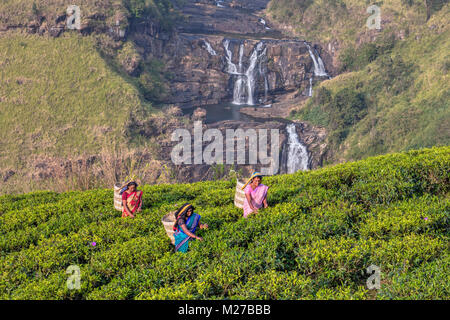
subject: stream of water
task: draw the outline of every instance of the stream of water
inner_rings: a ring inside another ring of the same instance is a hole
[[[290,174],[294,173],[300,170],[304,171],[309,169],[309,158],[307,148],[304,144],[302,144],[297,134],[295,125],[296,124],[292,123],[286,126],[286,130],[288,134],[288,140],[287,145],[288,145],[287,168],[287,173]]]

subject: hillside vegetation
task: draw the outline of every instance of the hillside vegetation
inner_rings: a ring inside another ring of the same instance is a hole
[[[137,121],[140,123],[163,116],[158,102],[165,93],[163,68],[157,59],[143,59],[132,40],[117,39],[108,29],[119,21],[121,30],[131,30],[132,24],[147,19],[166,32],[171,30],[178,15],[172,4],[182,1],[156,0],[116,0],[84,1],[80,2],[82,30],[66,30],[57,37],[50,36],[53,28],[65,28],[66,9],[73,2],[62,0],[21,0],[17,1],[1,1],[0,8],[0,137],[3,141],[0,145],[0,194],[19,192],[27,192],[38,189],[42,183],[55,185],[55,190],[81,189],[111,184],[118,178],[106,179],[105,175],[115,174],[92,166],[104,166],[108,163],[121,162],[121,166],[138,152],[154,159],[158,149],[157,136],[144,139],[132,131]],[[86,176],[84,184],[79,182],[81,174]],[[167,123],[167,111],[164,116]],[[78,169],[77,162],[82,164]]]
[[[276,21],[285,25],[293,32],[311,41],[323,43],[336,42],[342,48],[353,45],[358,45],[370,41],[371,37],[376,36],[379,32],[384,33],[396,32],[406,35],[419,33],[423,31],[423,27],[435,13],[440,11],[447,4],[449,0],[386,0],[377,2],[356,0],[271,0],[268,7],[267,14]],[[367,9],[373,5],[377,5],[381,10],[381,31],[375,30],[370,30],[366,27],[368,18],[374,13],[368,13]],[[441,28],[445,27],[446,21],[442,21],[436,27]]]
[[[39,170],[39,166],[58,168],[64,166],[65,161],[86,155],[86,157],[103,153],[111,159],[116,149],[120,148],[123,155],[136,146],[143,148],[152,143],[136,141],[130,145],[126,145],[130,140],[129,128],[137,119],[144,120],[161,114],[149,101],[144,98],[133,79],[117,69],[103,58],[99,50],[98,39],[94,36],[82,36],[78,34],[66,33],[57,38],[51,38],[9,31],[0,35],[0,64],[2,71],[0,75],[0,137],[3,141],[0,145],[0,174],[3,169],[17,173],[10,178],[2,178],[0,193],[22,192],[36,187],[29,182]]]
[[[327,140],[330,152],[327,160],[332,163],[356,160],[379,154],[450,144],[450,83],[449,79],[450,59],[450,31],[448,24],[450,5],[445,1],[424,1],[384,1],[380,3],[382,30],[367,30],[366,19],[370,16],[364,11],[370,4],[347,0],[325,1],[274,1],[269,6],[269,14],[278,19],[285,17],[297,32],[303,32],[306,39],[319,41],[328,49],[327,43],[338,49],[336,66],[339,76],[315,86],[314,97],[291,114],[294,118],[327,128],[329,134]],[[318,23],[308,23],[311,19]]]
[[[113,190],[94,190],[83,192],[56,193],[43,191],[22,195],[0,196],[0,298],[5,299],[296,299],[450,299],[449,277],[450,146],[375,157],[360,161],[312,171],[264,178],[264,183],[270,186],[268,200],[270,207],[247,219],[241,218],[242,212],[233,205],[235,181],[214,181],[183,185],[164,185],[144,186],[143,212],[135,219],[122,219],[119,212],[113,210]],[[185,202],[191,202],[211,229],[199,231],[205,241],[192,243],[188,254],[175,253],[160,221],[163,216]],[[372,263],[381,268],[381,289],[377,291],[366,289],[367,269]],[[72,264],[81,268],[81,290],[69,290],[65,284],[69,276],[65,271]]]
[[[129,19],[145,17],[161,24],[166,30],[170,30],[173,26],[174,20],[179,17],[175,14],[174,4],[180,4],[184,0],[87,0],[79,1],[75,3],[70,0],[3,0],[0,4],[0,26],[30,26],[34,24],[42,25],[55,26],[65,22],[67,8],[71,5],[77,5],[81,11],[81,20],[82,28],[91,28],[96,29],[105,28],[116,25],[117,18],[123,27],[129,26]]]

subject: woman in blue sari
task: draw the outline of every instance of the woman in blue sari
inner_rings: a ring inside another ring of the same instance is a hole
[[[175,252],[187,252],[189,247],[189,240],[195,239],[203,241],[203,238],[196,236],[195,233],[198,227],[201,229],[207,229],[209,225],[205,224],[201,224],[200,221],[201,216],[195,213],[194,212],[194,207],[190,204],[186,202],[180,209],[175,212],[175,219],[176,221],[174,225]]]

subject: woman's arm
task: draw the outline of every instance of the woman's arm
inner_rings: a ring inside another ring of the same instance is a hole
[[[247,194],[247,192],[245,195],[249,204],[249,205],[252,210],[253,211],[257,211],[258,209],[254,207],[252,203],[252,199],[251,194]]]
[[[267,198],[264,198],[263,202],[264,206],[264,208],[267,208],[268,207]]]
[[[127,200],[123,200],[123,206],[128,214],[129,215],[132,217],[134,217],[134,216],[129,209],[127,205]]]
[[[185,224],[183,224],[182,223],[181,228],[185,234],[192,238],[200,240],[204,240],[202,238],[197,236],[188,230]]]

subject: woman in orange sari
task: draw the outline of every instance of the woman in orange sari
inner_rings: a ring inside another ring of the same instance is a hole
[[[127,188],[122,194],[123,210],[122,217],[128,217],[135,218],[134,213],[141,211],[142,203],[142,191],[137,191],[138,186],[136,182],[131,182],[127,184]]]

